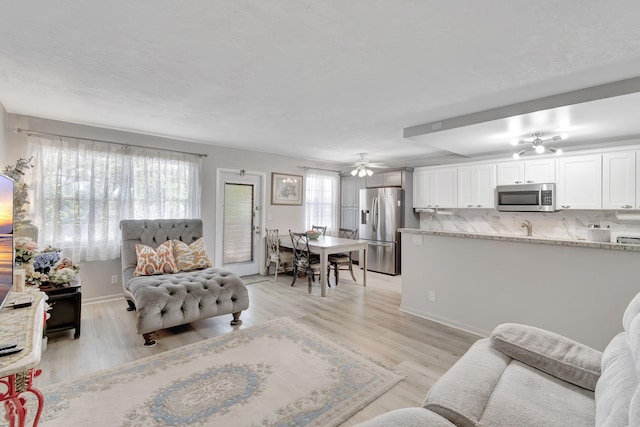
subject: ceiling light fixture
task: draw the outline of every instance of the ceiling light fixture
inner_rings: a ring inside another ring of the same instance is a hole
[[[360,153],[360,160],[355,163],[355,168],[351,171],[351,175],[354,176],[364,177],[367,176],[372,176],[374,172],[366,166],[370,163],[364,159],[365,153]]]
[[[569,136],[565,133],[563,133],[546,139],[542,139],[543,133],[537,132],[530,135],[533,139],[530,141],[515,138],[510,141],[511,145],[515,146],[520,145],[527,144],[531,144],[535,152],[539,154],[543,154],[547,149],[543,144],[546,142],[553,141],[566,140]],[[526,154],[526,150],[524,148],[518,152],[513,154],[512,157],[515,159],[519,159],[522,155]],[[563,150],[550,147],[548,147],[549,151],[557,155],[561,155]]]
[[[369,176],[373,175],[373,171],[370,169],[366,168],[366,166],[362,165],[358,165],[356,168],[351,171],[351,176],[356,176],[356,175],[360,177]]]

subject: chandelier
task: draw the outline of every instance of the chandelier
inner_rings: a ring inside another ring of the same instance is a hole
[[[515,138],[511,140],[511,145],[515,146],[527,144],[531,144],[534,150],[538,154],[543,154],[547,149],[543,144],[546,142],[553,141],[566,140],[569,136],[565,133],[561,133],[563,134],[553,136],[553,137],[544,139],[542,138],[543,134],[542,132],[537,132],[530,135],[533,139],[529,141],[522,139]],[[522,149],[512,155],[513,159],[519,159],[522,155],[526,154],[526,149]],[[562,155],[562,149],[557,149],[549,146],[548,151],[557,155]]]

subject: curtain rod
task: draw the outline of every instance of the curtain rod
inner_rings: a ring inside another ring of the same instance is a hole
[[[165,151],[170,152],[193,155],[200,157],[209,157],[205,154],[188,152],[161,148],[157,148],[133,144],[115,142],[113,141],[85,138],[73,136],[50,133],[45,132],[35,131],[24,129],[17,127],[16,130],[17,133],[27,133],[27,135],[35,135],[52,136],[60,138],[69,138],[87,141],[92,141],[105,143],[118,145],[128,147],[132,147],[143,148],[153,150]]]
[[[315,170],[333,172],[338,173],[342,173],[342,171],[327,169],[319,168],[304,166],[298,166],[298,168],[302,168],[304,170],[309,170],[307,169]]]

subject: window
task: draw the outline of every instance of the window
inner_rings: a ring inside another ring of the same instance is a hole
[[[55,140],[30,135],[28,148],[34,164],[30,184],[32,189],[30,213],[34,223],[39,229],[39,245],[44,246],[50,244],[62,248],[67,256],[79,261],[117,259],[120,254],[120,238],[119,223],[121,219],[166,218],[197,218],[200,214],[200,192],[199,161],[197,156],[140,149],[105,143],[62,138]]]
[[[336,234],[338,226],[338,219],[339,175],[334,172],[329,172],[312,170],[305,173],[305,225],[308,230],[312,225],[327,226],[327,235]]]

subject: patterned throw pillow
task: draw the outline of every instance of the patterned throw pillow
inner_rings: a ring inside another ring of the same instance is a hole
[[[173,240],[174,248],[174,256],[176,261],[177,267],[179,271],[185,271],[210,267],[213,266],[207,253],[203,238],[200,238],[190,245],[178,240]]]
[[[172,241],[168,240],[155,249],[144,245],[136,244],[137,265],[133,276],[142,276],[171,273],[175,273],[178,271],[176,265],[173,254],[173,248]]]

